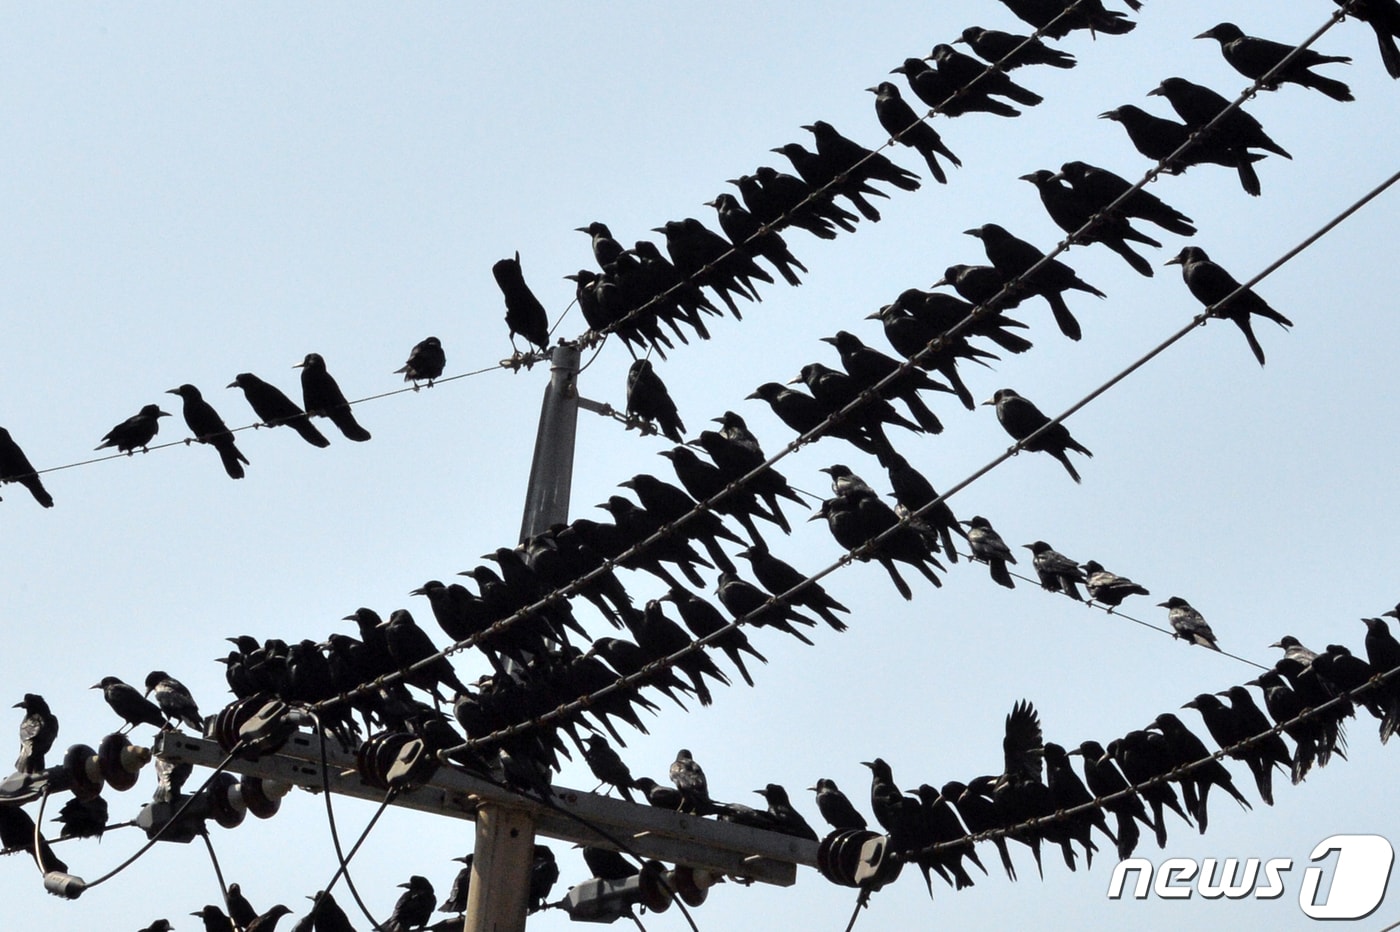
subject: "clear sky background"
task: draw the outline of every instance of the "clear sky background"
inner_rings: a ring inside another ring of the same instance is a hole
[[[564,275],[593,264],[582,224],[602,219],[628,244],[671,218],[714,216],[703,204],[760,163],[788,167],[770,152],[820,118],[869,146],[884,140],[865,87],[969,25],[1024,30],[999,2],[717,3],[698,5],[536,3],[517,5],[50,4],[11,9],[0,45],[0,302],[9,325],[0,347],[0,420],[40,469],[84,459],[112,426],[153,401],[172,412],[158,440],[187,436],[169,387],[194,382],[234,426],[254,420],[231,378],[249,370],[297,395],[294,363],[318,351],[351,398],[391,390],[410,347],[431,333],[442,338],[453,374],[491,365],[511,353],[490,264],[519,250],[529,282],[556,318],[573,297]],[[109,674],[137,684],[155,667],[184,680],[210,714],[223,704],[225,635],[323,639],[355,607],[410,608],[435,632],[426,602],[406,593],[515,541],[546,368],[501,370],[359,407],[372,442],[313,449],[285,431],[239,433],[248,477],[230,482],[210,449],[182,447],[44,476],[57,507],[43,511],[17,485],[4,487],[2,705],[43,692],[63,724],[57,747],[97,742],[116,722],[90,684]],[[1362,647],[1361,622],[1396,604],[1395,293],[1393,191],[1257,287],[1296,327],[1258,326],[1269,361],[1261,370],[1232,324],[1210,323],[1073,418],[1069,428],[1093,453],[1078,487],[1047,456],[1020,455],[951,499],[958,516],[987,515],[1013,546],[1043,538],[1076,560],[1095,559],[1152,589],[1124,610],[1162,625],[1165,597],[1183,595],[1206,614],[1225,649],[1270,664],[1278,636]],[[693,749],[716,797],[757,804],[752,788],[777,781],[817,825],[809,784],[832,777],[868,812],[866,760],[883,755],[903,787],[1000,772],[1002,719],[1019,698],[1036,703],[1049,741],[1107,741],[1192,698],[1254,677],[1255,669],[1023,584],[1007,592],[962,562],[937,591],[911,575],[916,599],[902,602],[879,567],[854,565],[826,582],[853,611],[848,633],[817,632],[812,649],[771,631],[753,637],[772,662],[701,712],[665,708],[625,752],[634,773],[662,777],[679,746]],[[792,436],[748,392],[836,354],[818,339],[845,327],[883,350],[880,327],[862,319],[907,287],[929,287],[950,263],[984,261],[980,244],[960,231],[993,221],[1048,249],[1061,237],[1020,175],[1080,158],[1136,179],[1150,165],[1099,112],[1130,101],[1166,115],[1166,103],[1143,95],[1171,74],[1235,95],[1246,84],[1197,33],[1228,17],[1253,34],[1298,42],[1324,22],[1333,4],[1149,0],[1132,35],[1063,40],[1080,67],[1017,73],[1047,101],[1015,120],[973,115],[936,124],[965,165],[949,181],[878,202],[885,219],[827,243],[793,231],[788,243],[810,270],[801,289],[777,286],[659,366],[693,435],[727,408],[741,412],[770,452]],[[1277,790],[1274,808],[1215,799],[1206,836],[1172,820],[1168,850],[1143,856],[1295,858],[1280,902],[1108,902],[1111,851],[1073,875],[1050,853],[1042,882],[1021,848],[1015,885],[996,872],[960,894],[938,885],[933,903],[913,871],[876,896],[857,929],[1019,927],[1057,916],[1098,927],[1199,930],[1300,927],[1297,893],[1311,847],[1334,832],[1400,833],[1390,790],[1398,764],[1367,717],[1352,725],[1350,758]],[[1151,189],[1198,222],[1197,244],[1244,280],[1397,169],[1400,85],[1384,75],[1369,28],[1346,21],[1318,45],[1356,61],[1324,69],[1354,88],[1350,105],[1290,85],[1247,107],[1294,157],[1260,162],[1263,197],[1247,197],[1231,170],[1203,166]],[[1148,280],[1101,247],[1074,248],[1066,259],[1109,297],[1071,296],[1085,339],[1062,338],[1038,299],[1020,310],[1035,350],[964,374],[979,400],[1008,385],[1057,413],[1174,331],[1199,310],[1168,260],[1185,242],[1165,233]],[[163,915],[185,930],[219,891],[203,847],[167,844],[76,903],[49,898],[23,855],[0,862],[7,928],[137,929]],[[213,834],[225,872],[259,906],[303,901],[336,869],[319,798],[297,791],[275,819]],[[427,875],[443,895],[473,838],[469,824],[391,810],[353,864],[355,879],[382,920],[411,873]],[[694,915],[701,929],[843,928],[856,895],[803,868],[795,888],[720,886]],[[582,414],[573,513],[586,516],[634,472],[670,473],[656,453],[669,445]],[[939,396],[942,436],[893,439],[940,490],[961,480],[1008,446],[989,407],[969,413]],[[782,464],[794,486],[825,495],[823,466],[842,461],[884,490],[878,464],[839,441],[822,440]],[[142,838],[125,830],[59,849],[75,873],[93,879],[132,853]],[[580,378],[582,394],[621,407],[629,354],[612,340]],[[814,522],[769,543],[788,561],[812,571],[840,554],[825,528]],[[148,774],[132,792],[108,795],[114,820],[134,816],[154,784]],[[342,832],[355,833],[373,807],[342,801]],[[560,844],[564,889],[587,872]],[[644,919],[653,932],[686,927],[675,911]],[[651,578],[628,577],[638,601],[660,593]],[[572,764],[558,782],[589,789],[592,777]],[[576,337],[586,326],[575,310],[555,332]],[[1376,929],[1397,918],[1393,903],[1362,925]],[[530,928],[561,929],[565,916],[546,912]],[[469,680],[487,668],[470,657],[458,669]],[[907,149],[894,159],[926,176]]]

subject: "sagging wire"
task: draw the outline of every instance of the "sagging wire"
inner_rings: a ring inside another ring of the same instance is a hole
[[[226,883],[210,836],[206,828],[199,833],[207,849],[221,892],[221,897],[227,911],[231,911],[229,901],[229,889]]]
[[[16,854],[32,854],[31,848],[29,844],[7,847],[0,850],[0,856],[8,856]],[[50,847],[57,844],[81,839],[91,836],[67,835],[47,840]],[[123,822],[110,824],[103,827],[101,835],[118,828],[134,827],[136,823],[131,820]]]
[[[319,739],[321,779],[329,829],[338,863],[337,871],[323,890],[328,894],[342,875],[345,879],[348,887],[357,906],[376,932],[384,927],[372,916],[350,877],[349,864],[383,813],[398,795],[398,790],[391,787],[378,808],[353,846],[348,856],[344,852],[340,839],[332,801],[333,794],[330,789],[328,758],[325,731],[318,716],[312,711],[311,716]]]

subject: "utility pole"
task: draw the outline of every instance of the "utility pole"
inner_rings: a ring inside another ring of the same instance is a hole
[[[478,808],[471,881],[464,932],[524,932],[527,913],[527,897],[534,858],[535,822],[528,810],[507,803],[489,803]],[[550,379],[543,397],[520,534],[522,541],[568,519],[579,400],[577,386],[580,352],[576,344],[561,340],[550,352]]]

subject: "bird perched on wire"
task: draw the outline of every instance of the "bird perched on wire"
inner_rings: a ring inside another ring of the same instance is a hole
[[[681,794],[689,811],[705,811],[711,804],[706,776],[702,768],[694,759],[691,751],[687,749],[680,749],[668,772],[669,779]]]
[[[166,719],[158,707],[147,699],[133,687],[114,676],[107,676],[89,689],[102,689],[104,700],[128,725],[120,733],[124,733],[139,724],[148,724],[163,730],[166,725]]]
[[[1108,607],[1110,612],[1119,605],[1129,596],[1134,594],[1149,595],[1149,591],[1126,577],[1119,576],[1105,570],[1103,566],[1095,561],[1090,560],[1081,565],[1086,576],[1085,583],[1092,601],[1096,601]]]
[[[989,63],[997,64],[1006,71],[1029,65],[1045,65],[1062,69],[1075,68],[1076,60],[1073,55],[1047,45],[1038,38],[974,26],[965,28],[954,44],[963,43],[968,45],[975,54]]]
[[[967,537],[973,558],[988,564],[990,574],[994,581],[1007,588],[1014,588],[1015,585],[1006,564],[1017,562],[1009,547],[986,518],[978,515],[961,522],[968,527]]]
[[[1400,36],[1400,3],[1395,0],[1333,0],[1337,5],[1344,8],[1346,14],[1371,26],[1375,34],[1383,64],[1391,78],[1400,79],[1400,45],[1396,41]]]
[[[762,789],[754,790],[768,802],[768,812],[774,819],[779,831],[793,836],[807,839],[814,842],[819,840],[815,831],[804,818],[792,805],[785,788],[775,783],[769,783]]]
[[[55,501],[45,488],[40,478],[23,451],[12,438],[8,430],[0,426],[0,484],[7,482],[17,482],[29,490],[32,496],[45,508],[51,508]]]
[[[1024,546],[1034,553],[1033,564],[1042,587],[1047,591],[1060,592],[1077,601],[1083,600],[1075,583],[1086,583],[1086,577],[1079,564],[1054,549],[1046,542],[1039,540]]]
[[[179,681],[163,671],[156,670],[149,673],[145,680],[145,695],[149,696],[153,691],[156,704],[168,719],[186,724],[197,732],[202,731],[203,723],[196,703],[188,689]]]
[[[611,747],[603,735],[592,735],[584,739],[583,756],[590,770],[600,783],[615,787],[623,798],[630,802],[635,802],[631,789],[634,783],[629,769],[616,750]]]
[[[136,447],[140,447],[144,453],[158,431],[158,418],[171,415],[152,403],[142,407],[139,412],[114,427],[102,438],[102,442],[95,450],[114,447],[120,452],[132,455]]]
[[[311,445],[324,448],[330,443],[310,421],[306,413],[279,389],[250,373],[240,373],[226,388],[241,388],[258,418],[268,427],[287,425]]]
[[[1350,101],[1354,99],[1348,86],[1343,82],[1314,73],[1309,69],[1322,64],[1352,62],[1351,57],[1324,55],[1311,49],[1298,49],[1296,55],[1294,46],[1247,35],[1235,23],[1223,22],[1194,37],[1198,39],[1214,39],[1218,41],[1225,61],[1240,74],[1257,81],[1281,64],[1285,58],[1290,58],[1289,63],[1260,85],[1263,89],[1276,90],[1285,82],[1315,89],[1337,101]]]
[[[1201,247],[1187,246],[1165,264],[1181,264],[1183,279],[1194,297],[1208,308],[1213,308],[1210,316],[1231,320],[1240,328],[1261,367],[1265,362],[1264,352],[1253,331],[1250,315],[1257,315],[1273,321],[1285,328],[1292,327],[1292,321],[1273,308],[1250,288],[1244,288],[1223,268],[1211,260]]]
[[[1190,218],[1142,188],[1135,189],[1132,183],[1108,170],[1078,160],[1062,163],[1059,176],[1069,182],[1074,191],[1097,211],[1103,210],[1113,203],[1118,202],[1112,211],[1125,217],[1134,217],[1145,220],[1178,235],[1193,236],[1197,231]]]
[[[1019,443],[1022,449],[1047,453],[1059,460],[1074,481],[1079,484],[1081,478],[1069,459],[1066,450],[1073,450],[1089,457],[1093,455],[1090,450],[1074,440],[1063,423],[1053,423],[1031,402],[1009,388],[997,390],[992,397],[981,404],[995,406],[999,422],[1009,435]]]
[[[227,474],[234,479],[242,479],[245,474],[243,465],[250,463],[236,445],[232,433],[212,406],[204,400],[198,388],[187,383],[166,392],[182,397],[183,404],[183,416],[196,441],[212,445],[219,454]]]
[[[626,382],[626,413],[630,419],[637,418],[659,431],[674,443],[684,443],[683,434],[686,428],[679,415],[677,407],[666,386],[649,360],[642,358],[633,362],[628,371]]]
[[[1163,170],[1170,174],[1180,174],[1192,166],[1207,164],[1215,164],[1236,169],[1243,189],[1252,196],[1259,196],[1262,185],[1252,165],[1266,156],[1229,146],[1211,137],[1198,136],[1193,140],[1193,127],[1168,119],[1159,117],[1133,105],[1123,105],[1099,114],[1099,118],[1114,121],[1122,125],[1134,147],[1148,159],[1163,162]]]
[[[1000,0],[1013,14],[1052,39],[1062,38],[1076,30],[1087,30],[1094,34],[1122,35],[1132,31],[1137,24],[1120,11],[1108,11],[1099,0],[1008,0]],[[1141,6],[1140,0],[1126,0],[1131,9],[1138,10]]]
[[[302,369],[301,377],[304,405],[307,415],[328,417],[346,437],[352,441],[363,442],[371,439],[371,434],[356,421],[348,401],[335,380],[328,372],[324,358],[315,352],[307,354],[302,362],[293,367]]]
[[[924,157],[934,178],[941,184],[947,184],[947,174],[938,160],[939,154],[956,166],[961,167],[961,161],[944,143],[941,137],[933,127],[922,120],[902,97],[896,85],[886,81],[865,89],[876,95],[875,107],[878,120],[891,137],[903,145],[913,148]]]
[[[1013,235],[999,224],[989,223],[963,232],[981,240],[988,259],[1006,281],[1019,280],[1018,290],[1022,293],[1040,295],[1050,305],[1056,323],[1063,334],[1073,340],[1082,338],[1082,329],[1063,298],[1065,290],[1083,291],[1100,298],[1107,297],[1102,291],[1082,280],[1072,268],[1056,259],[1045,260],[1045,254],[1036,246]],[[1039,263],[1039,267],[1034,273],[1026,274]]]
[[[546,310],[524,280],[518,250],[513,257],[499,260],[492,267],[492,273],[503,295],[506,308],[505,320],[509,329],[512,346],[518,356],[519,350],[515,347],[514,338],[518,334],[541,350],[547,350],[549,342],[549,324]]]
[[[413,347],[404,366],[396,370],[393,374],[404,374],[404,381],[412,381],[416,390],[418,381],[426,381],[429,388],[442,374],[445,367],[445,354],[440,339],[434,336],[430,336]]]
[[[1195,609],[1184,599],[1173,596],[1166,601],[1157,605],[1168,609],[1168,620],[1174,630],[1174,637],[1185,640],[1193,644],[1219,651],[1215,635],[1201,613]]]
[[[762,257],[774,267],[790,285],[799,286],[802,282],[794,269],[806,272],[806,268],[791,252],[780,234],[770,229],[765,231],[760,221],[742,206],[733,194],[723,193],[705,204],[715,208],[721,229],[739,251],[753,259]]]
[[[19,729],[20,743],[20,753],[15,765],[16,773],[37,773],[45,769],[45,756],[51,748],[58,734],[59,724],[44,698],[38,694],[26,693],[21,701],[13,706],[26,712]]]

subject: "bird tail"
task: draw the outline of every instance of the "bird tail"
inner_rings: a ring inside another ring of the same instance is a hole
[[[1123,258],[1135,271],[1146,277],[1153,277],[1154,272],[1150,263],[1142,256],[1136,252],[1121,239],[1105,241],[1105,245]]]
[[[1012,81],[1008,80],[998,87],[996,93],[1009,98],[1025,106],[1035,106],[1043,102],[1042,96]]]
[[[356,421],[348,405],[342,407],[338,406],[329,411],[328,415],[332,421],[341,431],[347,439],[358,442],[363,442],[371,439],[371,434]]]
[[[938,161],[935,151],[930,143],[926,141],[924,144],[915,146],[925,159],[932,176],[939,184],[947,184],[947,175]]]
[[[1261,366],[1265,365],[1265,355],[1262,347],[1254,333],[1248,314],[1233,318],[1243,333],[1256,359]]]
[[[1247,153],[1240,152],[1237,162],[1237,170],[1242,187],[1250,196],[1258,196],[1262,193],[1260,181],[1252,163],[1255,159]]]
[[[220,440],[212,441],[220,456],[227,474],[234,479],[242,479],[245,474],[242,464],[249,464],[248,460],[238,449],[230,435]]]
[[[912,591],[906,582],[899,573],[893,562],[889,557],[878,557],[880,563],[886,570],[901,596],[907,601],[912,601]]]
[[[1077,341],[1082,338],[1082,330],[1079,323],[1070,310],[1061,293],[1057,292],[1047,292],[1045,297],[1051,308],[1056,322],[1062,333],[1072,340]]]
[[[1015,588],[1015,583],[1010,575],[1009,570],[1005,561],[997,558],[992,558],[988,563],[990,574],[993,580],[1005,588]]]
[[[1392,78],[1400,79],[1400,48],[1397,44],[1396,39],[1387,33],[1381,25],[1372,24],[1375,30],[1381,57],[1387,72]]]
[[[51,508],[54,504],[53,498],[46,490],[37,474],[33,474],[19,480],[24,487],[28,489],[37,502],[45,508]]]
[[[1305,86],[1315,89],[1332,99],[1343,102],[1349,102],[1355,100],[1348,85],[1341,81],[1305,71],[1306,79],[1299,82]]]
[[[940,434],[943,430],[943,426],[940,420],[916,392],[912,391],[900,396],[905,403],[917,424],[926,432],[932,434]]]
[[[304,414],[288,421],[288,425],[305,440],[314,446],[322,448],[329,446],[329,441]]]

